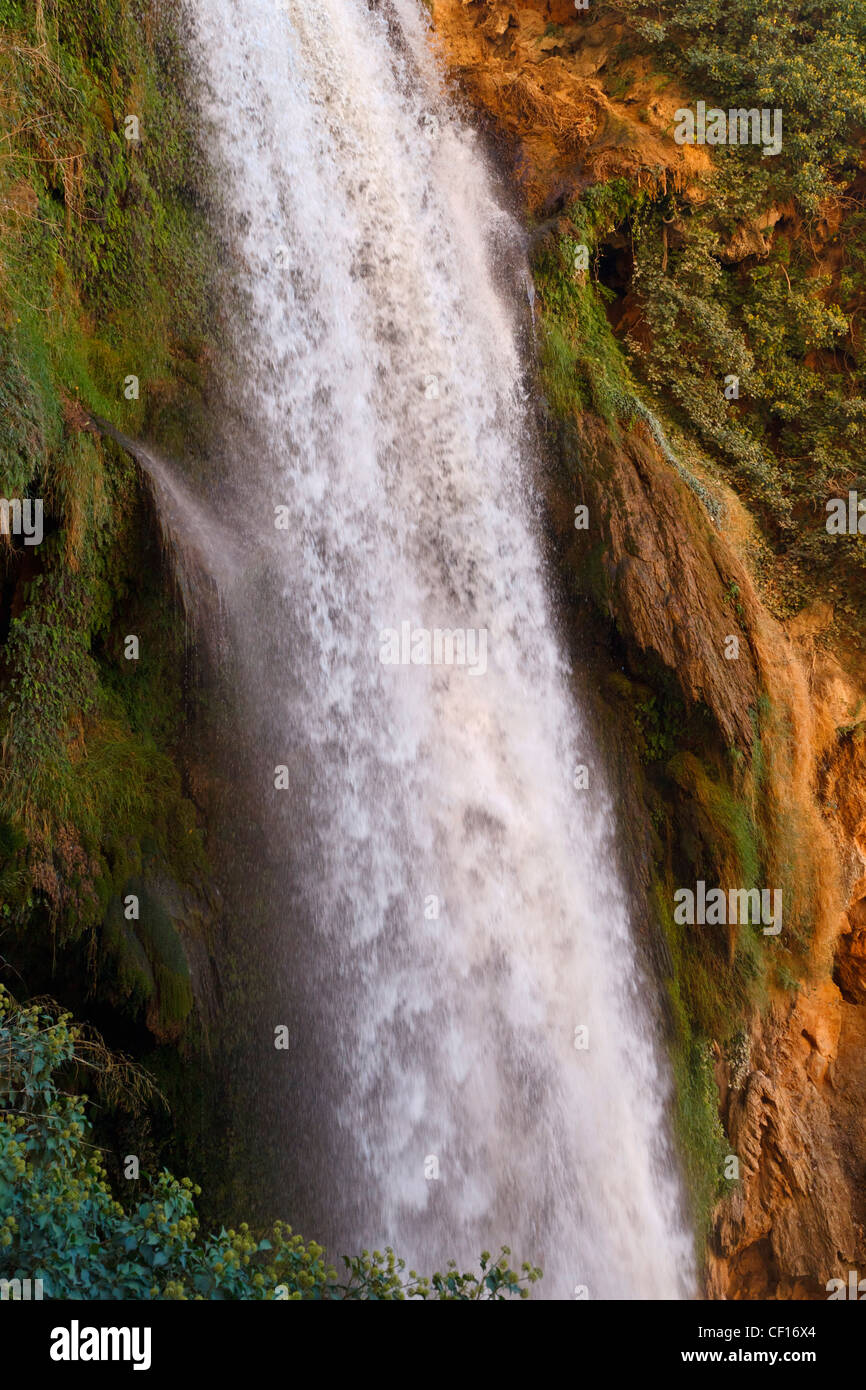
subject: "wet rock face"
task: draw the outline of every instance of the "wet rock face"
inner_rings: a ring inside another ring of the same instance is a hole
[[[596,595],[617,623],[645,653],[655,654],[676,676],[690,704],[704,703],[710,708],[727,743],[750,748],[753,732],[750,712],[758,696],[758,676],[749,636],[756,602],[743,568],[727,544],[700,515],[700,503],[677,474],[662,461],[640,425],[619,445],[598,421],[587,419],[582,422],[582,451],[594,455],[594,463],[582,475],[603,540],[595,559],[602,592]],[[732,637],[737,639],[737,660],[725,658]],[[574,563],[586,564],[576,545],[573,554]],[[736,590],[737,605],[730,601]]]
[[[866,743],[862,725],[849,723],[862,701],[857,681],[843,675],[839,662],[817,642],[828,623],[826,604],[802,612],[787,625],[794,654],[806,676],[810,703],[808,758],[824,824],[832,833],[827,849],[843,897],[836,905],[828,879],[819,897],[827,898],[825,926],[816,930],[809,970],[793,997],[779,997],[765,1015],[752,1021],[749,1069],[742,1088],[734,1088],[720,1075],[721,1113],[733,1152],[740,1156],[741,1185],[718,1210],[711,1242],[708,1288],[711,1297],[827,1299],[829,1282],[866,1267],[866,1067],[862,1064],[866,1042],[866,820]]]
[[[858,705],[857,692],[846,685],[830,662],[826,664],[832,668],[823,683],[825,692],[836,693],[838,706],[836,714],[840,727],[825,752],[822,763],[821,792],[827,812],[832,815],[840,830],[842,843],[846,849],[849,867],[847,877],[851,884],[846,907],[839,924],[839,934],[835,944],[833,978],[847,1004],[866,1005],[866,858],[866,723],[851,725],[845,722],[845,713]]]
[[[855,884],[855,894],[846,914],[835,961],[834,979],[843,997],[849,1004],[866,1005],[866,877]]]
[[[827,1298],[827,1284],[833,1277],[847,1280],[849,1270],[862,1268],[866,1255],[858,1177],[863,1164],[865,1083],[857,1057],[866,1039],[866,1007],[848,1005],[831,980],[803,988],[794,1002],[779,1003],[753,1030],[752,1069],[743,1088],[726,1095],[723,1113],[732,1148],[740,1160],[740,1186],[720,1209],[711,1243],[708,1288],[710,1296],[724,1298]]]

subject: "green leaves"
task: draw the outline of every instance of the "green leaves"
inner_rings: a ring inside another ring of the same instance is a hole
[[[853,169],[858,163],[857,133],[866,119],[866,11],[859,0],[832,0],[820,6],[781,0],[676,0],[662,24],[657,21],[657,6],[638,0],[614,0],[614,7],[635,17],[635,28],[644,41],[663,52],[665,64],[677,66],[693,91],[724,108],[781,107],[784,112],[784,140],[781,158],[792,189],[805,208],[816,209],[820,200],[834,191],[834,172],[846,165]]]
[[[506,1247],[483,1278],[477,1272],[459,1273],[454,1265],[428,1279],[409,1272],[391,1249],[344,1258],[347,1278],[341,1283],[317,1242],[306,1243],[279,1221],[265,1239],[254,1236],[247,1225],[202,1236],[193,1200],[199,1189],[164,1170],[152,1183],[150,1194],[128,1213],[111,1193],[101,1161],[91,1143],[84,1098],[59,1094],[57,1070],[75,1062],[83,1042],[67,1015],[56,1016],[39,1005],[22,1006],[0,985],[0,1212],[0,1278],[43,1277],[47,1297],[62,1299],[151,1299],[368,1301],[500,1299],[516,1294],[523,1297],[542,1272],[525,1263],[520,1275],[509,1268]],[[486,1270],[491,1256],[484,1252],[481,1269]]]

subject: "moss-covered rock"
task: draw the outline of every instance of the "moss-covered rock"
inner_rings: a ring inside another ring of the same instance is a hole
[[[206,415],[213,253],[202,208],[178,4],[58,1],[43,6],[0,2],[0,133],[5,144],[0,179],[0,496],[42,500],[45,538],[35,547],[4,536],[0,553],[0,905],[5,960],[30,985],[79,1002],[85,996],[110,1024],[111,1012],[161,1042],[179,1042],[193,1023],[193,995],[183,938],[192,920],[208,916],[199,885],[206,858],[197,809],[187,791],[186,730],[197,696],[190,682],[185,619],[162,548],[151,497],[130,457],[89,425],[91,410],[186,457],[201,453]],[[138,890],[142,904],[138,921],[126,920],[123,901]]]

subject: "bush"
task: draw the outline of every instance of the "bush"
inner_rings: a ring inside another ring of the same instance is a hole
[[[391,1249],[345,1258],[342,1280],[315,1242],[307,1243],[279,1221],[266,1236],[255,1236],[246,1225],[205,1235],[200,1231],[194,1200],[201,1189],[164,1171],[129,1211],[112,1195],[87,1116],[87,1098],[60,1085],[60,1075],[82,1067],[123,1088],[148,1089],[149,1081],[140,1068],[108,1053],[104,1046],[42,1000],[22,1006],[0,985],[0,1279],[42,1279],[44,1296],[51,1299],[274,1300],[501,1300],[510,1295],[525,1297],[542,1272],[524,1263],[520,1275],[509,1267],[507,1246],[496,1261],[482,1253],[479,1272],[460,1273],[454,1264],[428,1278],[409,1271]]]

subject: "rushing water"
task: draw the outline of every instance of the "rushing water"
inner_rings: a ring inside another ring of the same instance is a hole
[[[532,501],[536,451],[526,409],[514,299],[524,273],[519,229],[497,203],[477,138],[453,115],[443,94],[421,4],[404,0],[186,0],[206,151],[220,195],[219,229],[230,256],[225,294],[233,363],[225,384],[222,510],[242,559],[223,586],[234,648],[245,778],[257,803],[256,853],[237,869],[250,903],[247,931],[267,939],[268,998],[262,999],[260,1114],[269,1180],[293,1194],[295,1226],[346,1251],[392,1243],[421,1269],[455,1255],[462,1264],[503,1242],[545,1267],[544,1295],[565,1297],[584,1284],[592,1297],[675,1297],[691,1292],[691,1256],[665,1131],[668,1095],[631,942],[626,894],[615,866],[616,824],[553,625]],[[474,665],[382,664],[382,631],[403,627],[481,632]],[[274,1051],[273,1027],[288,1022],[289,1052]],[[589,767],[589,788],[575,786],[575,765]],[[275,787],[275,768],[286,767],[286,789]]]

